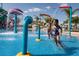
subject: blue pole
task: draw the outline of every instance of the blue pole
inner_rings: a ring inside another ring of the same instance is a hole
[[[17,33],[17,15],[15,13],[14,18],[14,33]]]
[[[69,28],[70,26],[69,30],[70,28],[69,33],[70,37],[71,36],[72,28],[72,7],[70,7],[70,21],[69,26],[70,24]]]
[[[27,54],[27,49],[28,37],[28,24],[31,24],[33,20],[31,16],[26,16],[24,20],[23,29],[23,48],[22,53],[23,55]]]
[[[40,25],[37,27],[39,27],[38,30],[38,39],[40,39]]]

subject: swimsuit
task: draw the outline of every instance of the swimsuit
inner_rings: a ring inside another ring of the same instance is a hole
[[[52,23],[49,24],[48,33],[52,32],[51,31],[51,29]]]
[[[51,30],[51,34],[52,36],[56,36],[59,35],[59,29],[61,29],[60,25],[59,27],[58,25],[55,29]]]

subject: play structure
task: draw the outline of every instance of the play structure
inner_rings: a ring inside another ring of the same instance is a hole
[[[27,44],[28,40],[27,42],[28,38],[28,24],[31,24],[33,20],[31,16],[27,16],[26,18],[25,16],[24,22],[25,20],[23,30],[23,53],[22,51],[23,55],[27,54]]]
[[[40,19],[37,15],[36,18],[37,21],[36,26],[37,24],[36,30],[38,33],[38,37],[36,39],[37,42],[41,41],[40,34],[41,36],[40,31],[41,33],[40,23]]]
[[[8,12],[2,8],[0,8],[0,29],[2,29],[6,30],[7,18],[7,14]]]
[[[15,8],[13,10],[12,8],[9,12],[9,14],[13,14],[14,16],[14,32],[17,33],[17,17],[18,15],[22,15],[23,13],[23,11],[19,9]]]
[[[70,6],[61,6],[58,8],[69,8],[70,10],[69,21],[69,36],[71,36],[72,28],[72,23],[71,25],[72,17],[72,7]]]
[[[32,23],[33,20],[31,16],[26,16],[24,20],[24,22],[23,26],[24,24],[23,29],[23,48],[21,56],[22,55],[29,55],[31,54],[27,52],[27,48],[28,44],[27,45],[28,41],[28,25]],[[19,54],[18,53],[18,55],[19,55]]]
[[[7,34],[8,33],[3,34],[5,33],[0,34],[0,39],[3,39],[1,40],[0,41],[1,48],[0,53],[0,55],[5,55],[16,56],[14,55],[21,56],[64,56],[79,55],[79,42],[77,37],[71,36],[72,27],[71,23],[72,25],[71,20],[72,22],[72,7],[68,6],[60,6],[59,9],[67,8],[70,9],[69,22],[69,32],[68,34],[70,35],[63,35],[60,37],[61,39],[62,44],[65,45],[65,50],[67,51],[65,51],[62,49],[57,47],[55,44],[54,40],[51,38],[52,39],[48,39],[48,36],[41,34],[39,33],[41,32],[40,27],[40,23],[38,20],[38,31],[37,29],[38,33],[39,34],[30,33],[30,31],[28,31],[28,25],[32,23],[33,22],[33,18],[30,16],[25,16],[24,20],[23,21],[23,29],[22,33],[20,33],[18,32],[17,34],[17,15],[22,15],[23,13],[23,11],[19,9],[15,8],[10,10],[9,13],[9,15],[13,15],[14,17],[14,33],[9,32],[11,33]],[[50,19],[52,19],[52,17],[50,15],[46,14],[40,14],[40,17],[45,16],[46,16]],[[5,51],[3,50],[6,49]],[[69,37],[71,38],[68,38]]]

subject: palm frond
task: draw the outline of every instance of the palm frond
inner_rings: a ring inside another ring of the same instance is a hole
[[[64,9],[65,12],[68,17],[70,16],[70,12],[69,7],[68,9]]]

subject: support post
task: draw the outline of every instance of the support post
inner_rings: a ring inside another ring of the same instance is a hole
[[[25,55],[27,54],[27,50],[28,40],[28,24],[31,24],[33,20],[31,16],[26,16],[24,20],[23,29],[23,47],[22,54]]]
[[[14,33],[17,33],[17,15],[15,13],[14,18]]]
[[[70,7],[70,15],[69,26],[69,36],[71,36],[72,28],[72,7]]]

